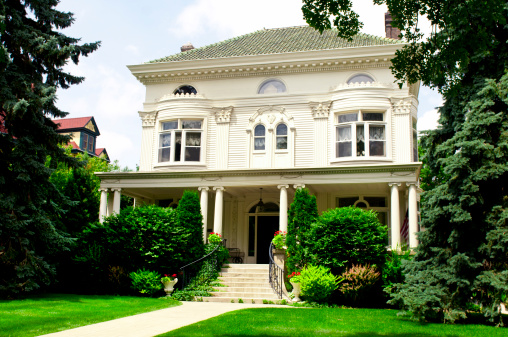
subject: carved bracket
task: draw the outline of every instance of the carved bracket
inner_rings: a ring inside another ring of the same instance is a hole
[[[309,102],[309,103],[313,116],[315,119],[320,118],[328,118],[331,105],[331,101],[327,101],[325,102]]]
[[[157,115],[157,112],[147,112],[139,111],[138,113],[142,120],[142,126],[145,127],[154,127]]]
[[[216,107],[212,108],[215,115],[215,119],[217,124],[224,123],[228,123],[230,122],[230,118],[233,111],[233,106],[228,106],[230,107]]]

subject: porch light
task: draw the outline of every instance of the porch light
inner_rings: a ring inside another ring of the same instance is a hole
[[[260,188],[260,199],[256,206],[257,206],[256,211],[259,212],[263,212],[264,210],[264,204],[262,200],[262,189],[264,188]]]

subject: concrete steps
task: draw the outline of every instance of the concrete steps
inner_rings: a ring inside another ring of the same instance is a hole
[[[269,283],[269,268],[267,264],[231,264],[226,265],[222,268],[219,280],[225,287],[214,287],[215,291],[212,293],[212,297],[203,298],[203,301],[214,302],[238,302],[262,304],[265,303],[275,304],[281,302],[273,291]]]

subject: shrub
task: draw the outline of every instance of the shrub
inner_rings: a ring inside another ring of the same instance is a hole
[[[275,249],[283,249],[286,245],[286,240],[287,232],[285,231],[277,231],[276,233],[275,231],[274,237],[272,240],[273,245]]]
[[[334,276],[330,271],[330,269],[322,266],[315,266],[309,265],[303,269],[298,277],[301,285],[301,294],[304,299],[310,302],[326,302],[330,297],[336,288],[337,288],[340,281],[338,277]]]
[[[313,225],[310,237],[307,240],[312,243],[313,264],[326,266],[336,275],[340,275],[345,270],[353,265],[365,265],[369,264],[381,267],[385,260],[387,240],[387,227],[380,223],[374,211],[367,211],[354,207],[344,207],[329,210],[321,215],[316,224]]]
[[[152,296],[161,291],[163,287],[161,280],[161,275],[156,272],[151,271],[143,269],[140,269],[135,272],[131,272],[129,275],[132,281],[132,288],[136,290],[143,295]]]
[[[287,252],[287,266],[289,273],[300,269],[310,262],[309,253],[310,244],[309,235],[312,223],[314,222],[318,216],[316,197],[309,194],[308,189],[296,189],[294,200],[290,207],[288,214],[288,229],[286,238]]]
[[[339,286],[339,290],[347,299],[351,300],[356,304],[362,301],[380,278],[380,274],[375,268],[368,265],[363,266],[361,265],[354,265],[340,276],[344,280]]]
[[[412,257],[411,252],[408,248],[400,253],[396,250],[394,250],[387,254],[385,263],[383,267],[382,274],[383,288],[384,292],[388,294],[392,293],[393,288],[394,284],[400,283],[404,283],[403,266],[403,261],[409,261]]]
[[[218,244],[222,242],[222,239],[221,234],[212,232],[212,233],[209,234],[208,238],[208,242],[211,244]]]

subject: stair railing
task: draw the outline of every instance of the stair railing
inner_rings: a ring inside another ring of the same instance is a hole
[[[285,278],[285,274],[284,269],[275,262],[273,256],[273,243],[270,243],[269,250],[269,281],[270,285],[275,293],[279,299],[282,299],[284,291],[285,284],[284,282]]]
[[[207,265],[206,275],[211,275],[215,273],[219,268],[216,254],[214,254],[221,246],[225,245],[225,240],[223,240],[209,253],[202,257],[180,268],[182,274],[182,278],[181,289],[184,289],[187,284],[195,277],[200,270],[200,268],[195,268],[191,269],[187,268],[194,265],[199,262],[203,262],[207,260],[211,262]]]

